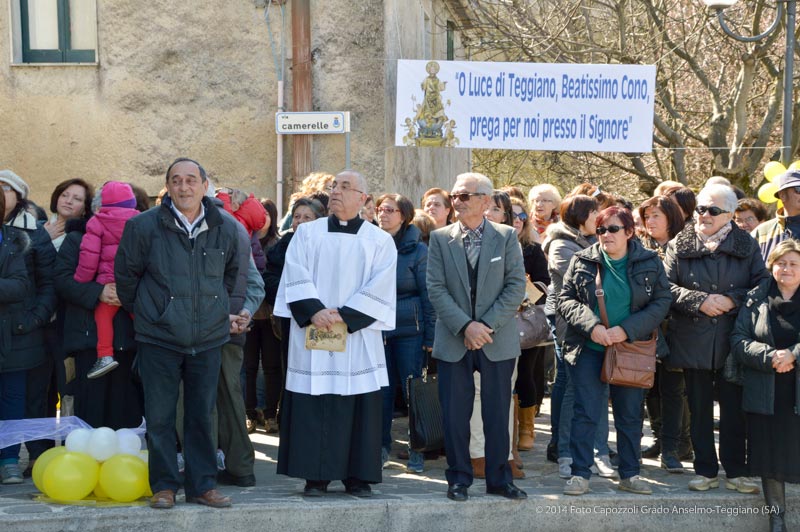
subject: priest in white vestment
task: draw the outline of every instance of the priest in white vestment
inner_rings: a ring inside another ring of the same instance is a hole
[[[277,473],[307,480],[304,490],[306,496],[323,496],[331,480],[342,480],[348,493],[362,497],[371,496],[370,484],[381,482],[381,445],[382,387],[388,386],[382,331],[395,329],[397,249],[390,235],[359,217],[359,212],[366,199],[367,183],[359,173],[348,170],[337,175],[330,188],[330,217],[299,225],[288,249],[274,308],[274,315],[292,318],[285,392],[281,401],[280,440]],[[313,350],[306,347],[306,329],[310,324],[322,330],[343,322],[347,327],[345,352]]]

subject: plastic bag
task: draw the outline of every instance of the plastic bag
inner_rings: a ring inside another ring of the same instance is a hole
[[[0,449],[13,445],[42,439],[59,440],[64,441],[69,433],[77,429],[83,428],[91,430],[92,426],[76,416],[69,416],[58,418],[41,418],[0,421]],[[140,427],[131,429],[140,436],[146,432],[146,424],[143,417]]]

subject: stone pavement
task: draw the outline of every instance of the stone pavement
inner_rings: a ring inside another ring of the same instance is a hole
[[[260,432],[251,435],[256,451],[257,486],[252,488],[220,487],[235,500],[233,509],[215,510],[184,502],[182,493],[174,510],[153,510],[145,506],[95,507],[48,504],[33,500],[36,490],[30,480],[18,486],[0,486],[0,532],[90,531],[157,531],[190,530],[197,532],[224,531],[323,531],[394,532],[508,530],[518,532],[536,531],[611,530],[767,530],[767,517],[763,513],[764,502],[760,495],[744,495],[725,489],[723,480],[720,488],[703,493],[689,492],[685,485],[691,477],[691,470],[682,475],[670,474],[659,468],[656,461],[645,459],[641,474],[651,483],[654,493],[651,497],[617,491],[615,481],[594,477],[591,481],[592,492],[582,497],[568,497],[561,493],[564,481],[558,477],[556,464],[545,461],[544,449],[550,434],[546,399],[543,415],[537,418],[537,439],[534,451],[521,453],[525,466],[526,478],[516,483],[530,495],[527,501],[514,502],[485,494],[485,483],[477,479],[470,490],[470,502],[455,503],[446,499],[445,458],[425,462],[426,472],[418,475],[404,473],[404,463],[395,457],[404,440],[407,418],[395,419],[395,446],[381,485],[374,486],[374,497],[361,500],[345,494],[341,483],[332,483],[329,496],[309,501],[301,495],[304,481],[275,475],[278,439]],[[787,492],[791,526],[800,523],[800,489],[789,485]],[[649,431],[646,427],[644,444],[649,444]],[[610,440],[616,441],[612,422]]]

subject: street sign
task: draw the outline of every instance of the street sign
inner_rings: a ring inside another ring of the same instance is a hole
[[[350,129],[349,118],[349,112],[278,112],[276,115],[276,133],[281,134],[334,134],[349,133]]]

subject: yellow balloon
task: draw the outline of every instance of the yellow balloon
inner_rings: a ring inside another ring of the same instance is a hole
[[[791,164],[788,169],[790,171],[795,171],[800,170],[800,160],[792,163]]]
[[[777,199],[774,194],[778,189],[777,183],[766,183],[758,189],[758,199],[765,203],[773,203],[777,201]]]
[[[103,463],[99,474],[99,484],[108,497],[117,502],[130,502],[140,498],[145,494],[148,488],[148,466],[137,456],[122,454],[117,454]]]
[[[99,499],[106,499],[110,498],[108,496],[102,488],[101,484],[98,482],[93,491],[94,496]]]
[[[37,489],[44,493],[43,478],[43,474],[47,467],[54,458],[59,455],[68,451],[63,445],[49,449],[41,454],[34,464],[32,471],[32,479]]]
[[[98,480],[99,466],[96,460],[87,454],[67,451],[53,458],[45,470],[43,476],[43,484],[46,495],[53,499],[61,501],[73,501],[82,500],[94,490]]]
[[[783,173],[787,171],[786,167],[779,162],[775,161],[771,161],[766,164],[764,168],[764,174],[765,178],[768,182],[772,182],[774,178]]]

